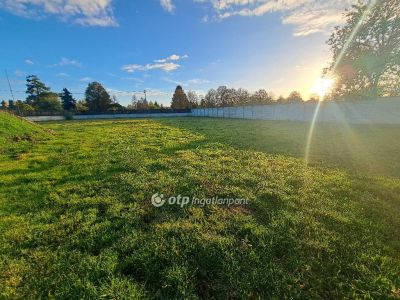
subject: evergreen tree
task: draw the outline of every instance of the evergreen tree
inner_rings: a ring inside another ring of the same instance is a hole
[[[10,110],[11,109],[15,109],[15,104],[14,100],[9,100],[8,104],[10,105],[8,106]]]
[[[76,101],[73,97],[69,90],[66,88],[64,88],[62,94],[61,92],[60,96],[64,110],[72,110],[76,108]]]
[[[26,87],[27,87],[26,92],[28,95],[26,99],[26,103],[30,105],[37,106],[38,106],[38,102],[40,101],[40,97],[42,94],[50,92],[50,88],[45,85],[36,75],[30,75],[25,78],[27,82]]]
[[[190,108],[190,104],[188,99],[182,87],[178,85],[173,96],[171,104],[171,108],[176,109],[185,109]]]
[[[88,86],[85,93],[85,99],[90,112],[106,112],[109,108],[112,102],[111,98],[107,91],[105,89],[100,83],[96,82],[91,82]]]

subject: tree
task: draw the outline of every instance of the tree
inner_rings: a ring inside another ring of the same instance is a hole
[[[292,91],[294,92],[291,92],[286,100],[289,103],[299,103],[303,102],[303,101],[302,97],[300,93],[296,91]]]
[[[261,89],[252,94],[250,98],[250,102],[253,104],[269,104],[273,103],[273,99],[271,95],[263,89]]]
[[[285,103],[286,101],[286,100],[281,94],[276,101],[278,103]]]
[[[15,104],[14,100],[10,100],[9,99],[8,104],[9,109],[15,109],[16,107],[15,108]]]
[[[240,88],[235,91],[235,102],[236,104],[241,106],[244,105],[248,105],[250,102],[250,93],[245,89]]]
[[[147,110],[149,109],[149,105],[148,101],[144,98],[140,98],[137,102],[137,104],[136,108],[139,110]]]
[[[201,105],[203,107],[207,107],[212,108],[217,106],[216,95],[217,93],[215,89],[210,89],[205,96],[203,100],[202,98]]]
[[[185,109],[190,108],[190,104],[188,99],[183,89],[180,85],[178,85],[175,90],[172,100],[171,104],[171,108],[176,109]]]
[[[27,82],[26,87],[27,87],[26,92],[28,95],[26,99],[26,103],[30,105],[37,106],[40,99],[39,99],[42,94],[50,92],[50,88],[45,85],[36,75],[30,75],[25,78]]]
[[[5,109],[8,107],[8,103],[4,100],[2,100],[1,103],[2,108]]]
[[[57,111],[61,109],[61,105],[57,94],[50,91],[50,88],[45,85],[36,75],[30,75],[26,77],[27,85],[26,94],[28,94],[26,100],[26,104],[38,110],[47,111]],[[22,105],[19,105],[19,109],[21,109]],[[30,110],[30,109],[26,107],[26,110]]]
[[[60,96],[64,110],[72,110],[76,108],[76,101],[73,97],[69,90],[66,88],[64,88],[62,94],[61,92]]]
[[[346,98],[375,98],[379,96],[400,95],[400,0],[379,0],[370,1],[366,4],[360,2],[345,13],[346,21],[344,25],[336,28],[327,42],[333,53],[333,59],[330,66],[325,72],[332,72],[338,80],[333,92],[337,97]]]
[[[148,106],[149,109],[154,109],[152,110],[159,109],[160,107],[159,105],[156,100],[155,102],[149,101]]]
[[[321,97],[317,94],[312,94],[311,96],[310,94],[310,99],[306,102],[313,103],[319,103],[317,102],[322,101]]]
[[[59,99],[59,95],[56,93],[51,92],[41,93],[34,107],[39,110],[44,111],[50,111],[52,112],[61,110],[61,103]]]
[[[128,106],[128,107],[133,109],[137,109],[137,103],[138,103],[136,95],[133,95],[131,100],[131,104],[129,105]]]
[[[83,113],[88,112],[89,108],[88,110],[87,102],[83,100],[80,100],[76,102],[76,106],[75,110],[78,112],[79,112]]]
[[[20,112],[25,113],[33,112],[36,110],[32,106],[20,100],[18,100],[15,105],[16,109]]]
[[[100,83],[96,82],[93,82],[89,83],[85,93],[85,98],[89,111],[98,113],[105,112],[108,110],[112,102],[111,98],[107,91],[105,89]]]
[[[190,108],[195,108],[199,106],[199,98],[198,94],[194,91],[190,91],[187,93],[187,97],[190,105]]]

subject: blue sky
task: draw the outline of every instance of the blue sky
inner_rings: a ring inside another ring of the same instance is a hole
[[[341,13],[355,1],[296,0],[0,0],[1,71],[0,82],[0,99],[10,99],[10,94],[3,70],[7,69],[16,98],[24,100],[25,75],[36,74],[56,92],[66,87],[75,93],[76,98],[80,99],[89,81],[99,81],[124,104],[130,103],[131,91],[148,90],[149,98],[168,105],[175,86],[180,83],[187,90],[194,90],[204,94],[210,88],[225,85],[253,90],[263,88],[277,95],[286,95],[293,90],[298,90],[306,96],[328,62],[330,54],[325,42],[332,27],[342,22]]]

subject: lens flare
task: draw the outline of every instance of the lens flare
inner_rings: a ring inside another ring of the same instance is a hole
[[[332,79],[324,78],[319,78],[315,83],[311,89],[311,93],[319,95],[322,98],[329,92],[333,85],[333,81],[334,82]]]
[[[363,14],[352,31],[340,52],[333,66],[333,70],[336,70],[351,43],[359,31],[365,19],[375,6],[379,0],[367,0],[367,7]],[[320,100],[316,106],[311,124],[307,138],[305,153],[305,161],[306,165],[308,165],[310,157],[311,144],[314,131],[317,120],[321,105],[321,101]],[[333,79],[319,78],[312,89],[312,92],[317,93],[322,99],[332,86],[334,82]]]

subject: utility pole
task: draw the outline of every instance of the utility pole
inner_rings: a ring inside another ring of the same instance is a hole
[[[5,69],[5,73],[8,83],[10,91],[12,98],[12,99],[14,102],[15,104],[15,100],[12,88],[10,82],[8,75],[7,69]]]

